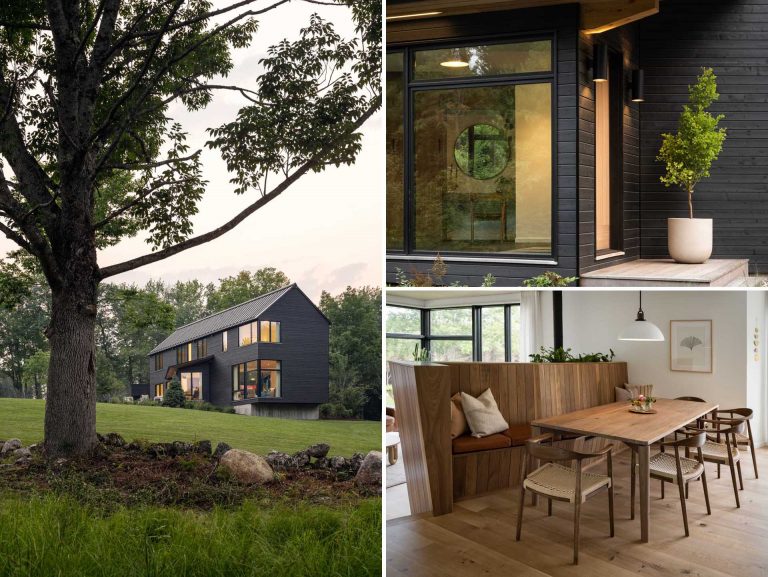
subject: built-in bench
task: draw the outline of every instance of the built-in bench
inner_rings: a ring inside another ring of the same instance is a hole
[[[612,402],[614,398],[614,388],[627,382],[627,363],[410,363],[390,362],[390,371],[394,392],[410,505],[413,514],[430,511],[437,515],[451,512],[454,501],[488,491],[516,486],[519,482],[525,442],[534,433],[529,425],[533,420]],[[459,391],[478,397],[487,387],[491,389],[500,411],[511,427],[507,431],[481,438],[464,435],[450,439],[450,398]],[[606,443],[603,439],[593,439],[576,447],[591,450],[602,448]],[[574,441],[560,441],[572,445]]]

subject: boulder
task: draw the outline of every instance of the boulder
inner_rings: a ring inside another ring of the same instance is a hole
[[[355,483],[359,485],[376,486],[381,487],[382,481],[382,453],[379,451],[370,451],[365,457],[355,477]]]
[[[279,471],[284,471],[296,469],[296,459],[285,453],[272,450],[266,457],[267,461],[274,470]]]
[[[231,448],[228,444],[220,441],[217,445],[213,454],[214,458],[220,459],[227,451],[231,450]]]
[[[225,469],[238,481],[245,484],[263,484],[271,482],[274,478],[274,474],[273,470],[265,458],[250,452],[236,449],[232,449],[223,454],[220,460],[220,465]]]
[[[174,441],[172,444],[173,448],[172,453],[175,455],[186,455],[193,451],[193,445],[189,443],[181,441]]]
[[[326,457],[330,449],[330,445],[323,443],[318,443],[307,448],[306,451],[310,457],[317,458],[322,458]]]
[[[330,458],[330,468],[338,472],[348,468],[349,464],[346,458],[342,456],[334,456]]]
[[[0,450],[0,456],[4,456],[8,454],[13,451],[22,447],[22,442],[18,439],[14,438],[6,441]]]
[[[126,441],[119,433],[113,432],[105,434],[103,443],[107,445],[116,447],[120,448],[126,446]]]
[[[21,447],[23,448],[16,449],[12,452],[16,457],[23,458],[31,458],[32,454],[29,448],[25,448]]]
[[[329,469],[330,465],[330,461],[327,457],[322,457],[315,460],[312,465],[315,469],[324,470]]]
[[[352,474],[356,474],[362,464],[365,457],[362,453],[354,453],[348,461],[348,465],[349,469]]]
[[[212,449],[211,441],[207,440],[201,440],[194,443],[193,450],[197,453],[210,457]]]
[[[294,453],[293,458],[295,462],[295,467],[299,469],[306,467],[310,462],[311,458],[308,450],[305,450]]]

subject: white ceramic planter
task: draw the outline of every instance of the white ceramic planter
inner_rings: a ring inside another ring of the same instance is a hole
[[[706,262],[712,253],[713,223],[712,219],[688,218],[668,218],[668,246],[669,254],[676,262],[690,264],[697,264]]]

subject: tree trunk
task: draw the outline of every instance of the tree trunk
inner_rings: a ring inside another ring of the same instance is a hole
[[[689,218],[693,219],[693,210],[692,201],[693,189],[689,189],[688,194],[689,217]]]
[[[87,265],[74,265],[75,270],[69,270],[63,286],[52,292],[51,322],[47,332],[50,340],[50,358],[45,419],[45,451],[48,456],[87,454],[96,444],[95,326],[97,305],[97,286],[95,260]]]

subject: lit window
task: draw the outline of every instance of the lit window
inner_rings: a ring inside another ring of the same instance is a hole
[[[222,332],[222,350],[223,352],[227,352],[228,348],[228,330],[227,332],[226,330]]]
[[[280,342],[280,323],[275,321],[261,321],[260,325],[260,342],[269,342],[276,343]]]
[[[252,361],[232,366],[233,401],[238,401],[250,399],[281,396],[281,362],[274,360],[263,360],[259,361]]]

